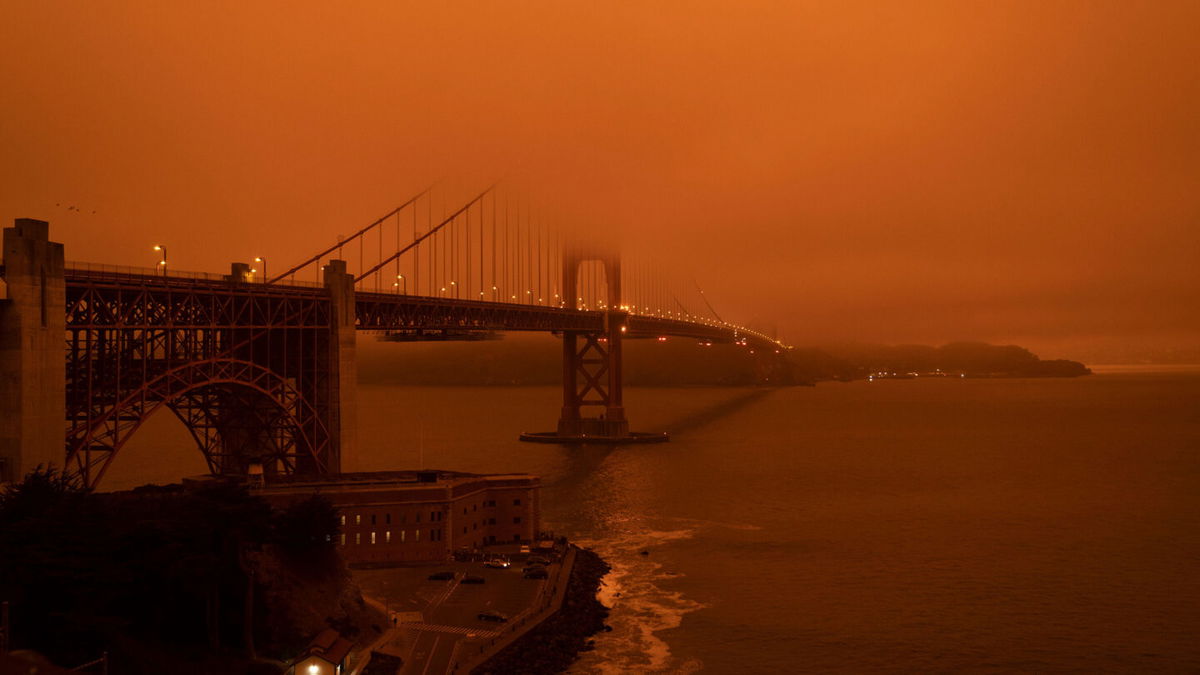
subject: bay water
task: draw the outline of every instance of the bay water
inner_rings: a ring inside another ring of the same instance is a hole
[[[478,472],[528,472],[543,477],[543,526],[598,551],[613,567],[601,592],[612,626],[574,666],[573,673],[1146,672],[1200,672],[1200,369],[1097,368],[1097,375],[1074,379],[926,379],[839,383],[787,388],[629,388],[625,397],[634,430],[671,432],[667,445],[573,447],[520,443],[519,431],[553,429],[560,404],[557,387],[449,387],[361,386],[358,391],[361,450],[346,470],[433,468]],[[204,464],[177,420],[157,414],[117,458],[103,487],[117,489],[204,472]]]

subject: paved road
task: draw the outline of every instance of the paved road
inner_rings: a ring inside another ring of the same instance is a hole
[[[450,667],[456,644],[465,640],[464,650],[471,650],[484,641],[500,635],[506,624],[480,620],[477,614],[486,609],[498,611],[510,617],[516,617],[531,606],[545,585],[546,581],[523,579],[522,570],[524,556],[514,556],[514,566],[505,569],[487,568],[481,563],[452,563],[427,566],[355,571],[354,575],[364,592],[395,610],[420,611],[424,621],[399,624],[400,642],[411,646],[405,659],[402,675],[445,675]],[[454,571],[455,579],[448,581],[429,581],[426,576],[438,571]],[[485,584],[461,584],[462,578],[467,574],[484,577]]]

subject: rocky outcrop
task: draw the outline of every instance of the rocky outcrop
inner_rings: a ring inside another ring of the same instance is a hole
[[[492,658],[472,671],[474,675],[497,675],[511,673],[522,673],[532,675],[546,675],[563,672],[575,661],[579,653],[591,648],[591,636],[604,629],[609,610],[596,599],[601,580],[611,567],[597,555],[585,549],[578,550],[561,609],[538,626]]]

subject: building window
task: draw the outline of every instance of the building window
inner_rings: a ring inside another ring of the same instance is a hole
[[[477,523],[475,523],[473,522],[471,527],[472,531],[477,530]]]
[[[467,528],[468,527],[464,526],[462,528],[462,533],[465,534],[467,533]]]
[[[355,524],[357,525],[361,524],[361,515],[357,514],[355,516]]]
[[[360,546],[361,542],[361,533],[355,533],[355,544]]]
[[[516,524],[520,524],[521,522],[521,516],[517,516],[513,518],[513,523]]]
[[[521,504],[521,499],[518,498],[513,500],[513,505],[516,506],[520,506]]]
[[[376,525],[376,514],[372,514],[371,517],[371,523],[372,525]]]
[[[462,510],[463,515],[465,515],[467,514],[467,510],[464,506]]]
[[[477,507],[474,503],[471,508],[472,512],[475,512],[477,509]]]
[[[346,523],[346,519],[345,515],[341,515],[340,518],[340,525],[345,527]]]
[[[422,531],[418,529],[414,531],[415,542],[419,542],[420,540],[420,533]]]
[[[385,524],[391,524],[391,514],[386,512],[385,517]]]
[[[488,520],[488,524],[491,525],[495,525],[496,523],[496,519],[494,518],[489,518]]]
[[[385,531],[385,543],[390,543],[391,539],[391,534],[390,529],[389,531]]]
[[[513,539],[514,542],[519,542],[521,539],[521,535],[519,534],[514,534]]]
[[[401,543],[405,542],[406,538],[406,530],[401,530],[400,533],[400,539]]]
[[[340,535],[340,545],[344,547],[346,544],[346,536],[344,533]]]
[[[415,514],[415,523],[419,523],[421,522],[420,513],[416,513],[418,514]]]
[[[372,545],[376,544],[376,533],[377,532],[373,531],[370,534],[370,542]]]

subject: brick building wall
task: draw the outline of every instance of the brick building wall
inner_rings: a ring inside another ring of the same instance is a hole
[[[540,481],[537,477],[523,474],[481,475],[452,472],[421,472],[425,480],[419,480],[416,473],[383,472],[368,474],[346,474],[332,479],[267,485],[253,491],[279,509],[316,492],[329,499],[338,510],[341,521],[340,549],[347,563],[441,561],[460,550],[485,549],[490,546],[532,542],[539,530]]]

